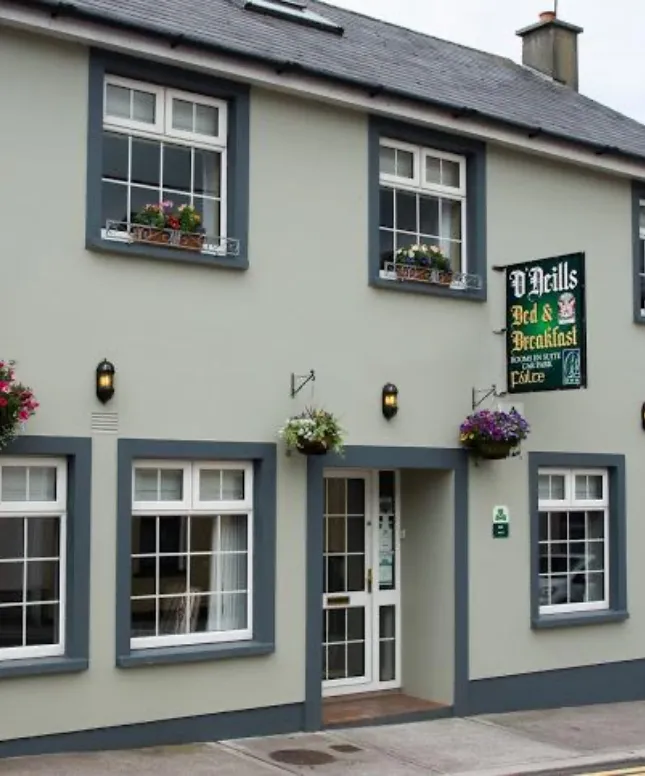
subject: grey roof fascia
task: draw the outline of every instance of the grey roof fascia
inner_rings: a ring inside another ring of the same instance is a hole
[[[380,84],[370,83],[361,79],[331,73],[322,68],[314,68],[292,60],[282,60],[276,57],[251,53],[233,46],[210,42],[188,34],[173,34],[150,25],[122,20],[109,14],[80,7],[70,0],[22,0],[22,5],[26,4],[52,12],[52,17],[69,16],[96,22],[118,29],[136,32],[167,41],[173,49],[184,43],[204,51],[236,57],[254,63],[273,66],[278,74],[294,72],[321,77],[336,84],[362,89],[372,97],[383,95],[394,97],[421,105],[430,106],[446,111],[456,118],[480,117],[490,124],[502,127],[509,127],[526,132],[531,140],[539,135],[591,150],[597,155],[611,155],[641,162],[645,161],[645,154],[636,154],[615,146],[599,144],[563,133],[559,133],[528,123],[491,115],[471,107],[450,103],[427,96],[420,96]]]

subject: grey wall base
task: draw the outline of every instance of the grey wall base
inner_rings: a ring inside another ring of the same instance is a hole
[[[157,721],[139,724],[120,726],[0,742],[0,758],[75,752],[123,749],[204,742],[249,737],[291,733],[303,729],[304,704],[291,704],[272,707]]]
[[[645,700],[645,659],[618,662],[494,678],[470,681],[468,685],[468,715],[579,706],[596,704]]]

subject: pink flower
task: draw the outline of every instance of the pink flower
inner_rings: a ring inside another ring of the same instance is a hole
[[[6,407],[8,404],[8,400],[4,398],[0,398],[0,407]]]
[[[7,381],[1,381],[0,379],[0,393],[9,393],[11,387],[9,382]]]

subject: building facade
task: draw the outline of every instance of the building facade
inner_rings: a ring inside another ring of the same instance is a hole
[[[217,53],[167,47],[150,36],[92,17],[55,17],[40,3],[0,8],[0,103],[3,107],[0,198],[8,223],[1,259],[7,285],[3,349],[41,401],[39,412],[0,457],[0,675],[4,707],[15,710],[0,721],[0,753],[11,754],[214,739],[321,728],[324,697],[395,689],[434,705],[433,714],[468,714],[645,697],[645,573],[639,563],[642,429],[639,349],[642,262],[639,181],[645,180],[645,129],[633,123],[630,153],[601,153],[584,139],[535,136],[475,118],[466,126],[448,112],[377,94],[352,101],[350,87],[262,69]],[[505,266],[581,252],[585,254],[588,388],[523,395],[518,404],[533,428],[519,458],[476,464],[459,445],[459,424],[474,408],[512,402],[488,389],[504,387]],[[197,206],[207,234],[202,250],[131,241],[130,213],[162,198]],[[309,403],[332,409],[348,432],[344,457],[287,455],[276,430]],[[449,289],[394,281],[386,258],[407,239],[439,238],[459,276]],[[105,356],[116,366],[115,394],[105,406],[96,399],[93,370]],[[381,412],[381,389],[389,381],[399,389],[399,413],[388,422]],[[554,103],[580,97],[572,89],[529,75]],[[499,504],[511,515],[508,539],[493,539],[490,521]],[[292,397],[292,374],[297,388],[312,369],[316,376]]]

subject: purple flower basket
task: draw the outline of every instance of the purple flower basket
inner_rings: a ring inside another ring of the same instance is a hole
[[[530,431],[530,426],[523,416],[514,409],[509,412],[485,410],[480,410],[467,417],[460,427],[460,442],[462,446],[478,457],[490,460],[501,460],[517,453],[518,448],[522,440],[526,439]]]

